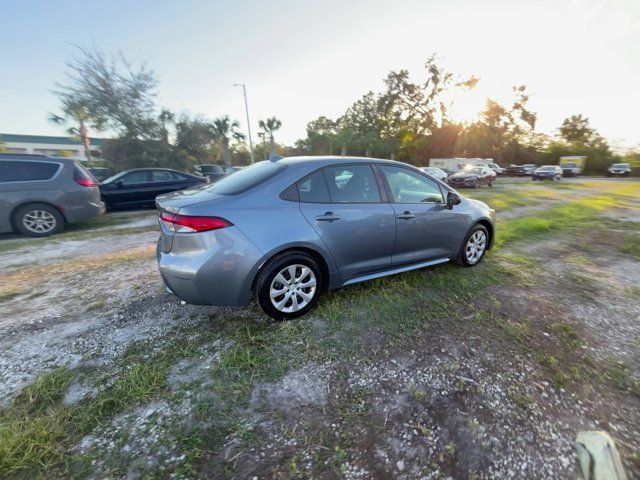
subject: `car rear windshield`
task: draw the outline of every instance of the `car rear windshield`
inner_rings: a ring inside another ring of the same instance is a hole
[[[556,167],[554,166],[544,166],[539,168],[540,171],[554,171]]]
[[[621,163],[617,164],[613,164],[612,167],[615,168],[624,168],[629,167],[629,164],[627,163]]]
[[[209,187],[206,188],[207,191],[222,195],[233,195],[241,193],[254,187],[279,173],[287,167],[285,165],[270,161],[263,161],[252,165],[220,180]]]
[[[51,179],[57,173],[61,166],[59,163],[53,162],[0,160],[0,182],[34,181]]]

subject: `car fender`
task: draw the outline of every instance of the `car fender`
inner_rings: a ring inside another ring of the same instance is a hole
[[[307,251],[323,260],[326,270],[324,273],[329,277],[325,279],[327,283],[327,288],[332,289],[339,283],[339,275],[337,267],[333,258],[328,251],[317,243],[305,242],[296,241],[298,242],[290,242],[280,245],[266,252],[254,266],[247,277],[243,286],[243,291],[252,293],[258,274],[267,262],[267,261],[281,253],[292,250],[298,250]]]

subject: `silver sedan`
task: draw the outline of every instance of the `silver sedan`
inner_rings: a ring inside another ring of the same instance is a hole
[[[476,266],[493,243],[495,212],[484,203],[466,198],[450,187],[412,166],[394,161],[338,157],[297,157],[257,163],[206,187],[163,195],[156,199],[162,233],[157,250],[160,272],[168,288],[187,303],[237,306],[246,305],[254,298],[266,314],[278,319],[291,319],[304,314],[312,308],[322,292],[380,277],[452,261],[464,266]]]

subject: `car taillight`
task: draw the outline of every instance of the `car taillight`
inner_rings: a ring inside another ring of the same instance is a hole
[[[162,212],[160,219],[169,230],[176,233],[199,232],[214,230],[228,227],[233,224],[228,221],[219,217],[197,216],[192,216],[180,215],[167,212]]]
[[[96,184],[93,180],[86,178],[74,178],[75,182],[81,186],[90,187],[96,186]]]

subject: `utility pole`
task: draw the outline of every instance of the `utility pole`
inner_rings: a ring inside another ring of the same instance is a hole
[[[252,165],[255,162],[253,150],[252,139],[251,134],[250,121],[248,105],[246,87],[244,83],[239,84],[234,84],[237,88],[238,86],[242,87],[243,91],[245,105],[247,124],[248,133],[249,147],[249,151]]]

